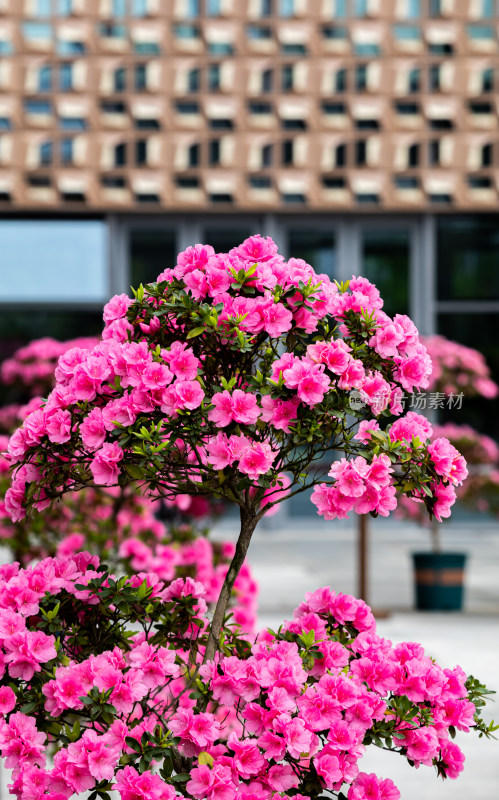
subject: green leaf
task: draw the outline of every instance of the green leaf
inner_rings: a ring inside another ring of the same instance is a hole
[[[211,768],[213,767],[214,761],[213,756],[211,756],[208,752],[204,751],[200,753],[198,757],[198,761],[199,765],[207,765]]]
[[[200,335],[205,332],[205,328],[204,326],[202,327],[197,327],[192,329],[187,335],[186,339],[189,339],[194,338]]]

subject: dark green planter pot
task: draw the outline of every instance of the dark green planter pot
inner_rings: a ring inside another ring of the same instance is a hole
[[[459,611],[463,608],[464,570],[467,556],[463,553],[452,553],[413,553],[413,558],[415,585],[415,600],[417,610],[432,611]]]

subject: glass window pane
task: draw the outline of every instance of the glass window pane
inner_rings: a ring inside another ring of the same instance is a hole
[[[289,244],[288,253],[289,257],[300,258],[304,260],[312,266],[316,273],[321,274],[325,273],[330,277],[334,279],[336,275],[337,269],[335,242],[335,235],[333,231],[294,230],[289,233]]]
[[[437,223],[437,248],[438,300],[499,300],[499,229],[496,216],[481,215],[461,217],[453,216],[440,218]]]
[[[0,238],[2,253],[0,272],[1,298],[3,302],[102,302],[108,298],[109,292],[107,273],[107,231],[105,223],[98,221],[79,221],[75,222],[0,220]]]
[[[233,248],[241,244],[247,238],[257,232],[250,229],[215,229],[205,228],[203,235],[203,242],[212,246],[217,253],[229,252]]]
[[[172,268],[176,265],[177,252],[176,237],[174,231],[151,230],[135,231],[130,232],[130,275],[131,285],[135,288],[142,284],[154,282],[159,274],[166,268]]]
[[[479,350],[484,356],[491,371],[493,380],[499,383],[499,340],[492,332],[499,330],[499,313],[466,313],[452,314],[438,315],[438,333],[443,335],[452,340]],[[499,398],[492,399],[464,397],[461,409],[455,408],[439,412],[442,416],[442,421],[452,421],[456,424],[467,424],[482,432],[494,438],[499,440]]]
[[[397,313],[407,314],[409,310],[409,283],[410,241],[409,232],[402,230],[366,230],[363,234],[362,269],[361,274],[377,286],[384,301],[383,310],[391,316]]]

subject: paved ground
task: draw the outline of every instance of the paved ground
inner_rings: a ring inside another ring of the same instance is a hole
[[[469,554],[464,611],[459,613],[417,613],[412,610],[413,600],[410,552],[428,547],[428,534],[412,526],[394,521],[377,520],[370,523],[370,603],[374,608],[389,612],[388,616],[377,619],[380,634],[394,641],[419,641],[442,665],[451,667],[458,663],[468,672],[478,677],[491,688],[499,692],[499,526],[480,526],[464,523],[445,526],[444,548],[465,551]],[[260,624],[275,626],[290,616],[307,591],[329,584],[338,591],[356,594],[356,534],[349,522],[325,523],[305,518],[294,518],[275,523],[256,532],[250,550],[249,559],[260,586]],[[466,756],[465,770],[457,781],[440,781],[430,768],[411,769],[404,760],[391,753],[372,748],[364,758],[362,770],[394,779],[401,792],[402,800],[499,800],[499,742],[482,740],[471,734],[464,734],[460,742]],[[492,702],[486,718],[499,720],[499,705]],[[219,536],[232,536],[233,524],[226,522],[218,531]]]

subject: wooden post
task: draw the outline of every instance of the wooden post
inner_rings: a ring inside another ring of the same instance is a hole
[[[368,523],[366,514],[357,515],[358,522],[357,526],[358,536],[358,597],[368,603]]]

